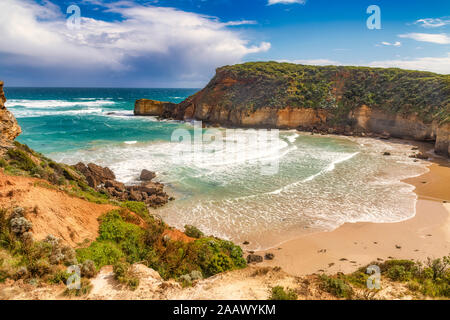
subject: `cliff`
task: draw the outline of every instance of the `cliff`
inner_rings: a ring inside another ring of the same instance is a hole
[[[143,105],[149,105],[151,110],[148,114],[181,120],[186,119],[195,119],[214,124],[237,127],[257,127],[307,130],[343,134],[388,134],[394,137],[436,141],[436,152],[449,156],[450,88],[450,76],[424,72],[396,69],[332,66],[310,66],[271,62],[258,62],[218,68],[215,76],[205,88],[179,104],[163,103],[162,108],[159,102],[148,100],[137,100],[135,112],[140,115],[147,115]]]
[[[21,133],[21,129],[12,113],[7,110],[5,106],[6,98],[3,91],[3,85],[4,85],[3,81],[0,81],[0,130],[1,134],[0,139],[0,156],[2,156],[12,145],[13,140]]]

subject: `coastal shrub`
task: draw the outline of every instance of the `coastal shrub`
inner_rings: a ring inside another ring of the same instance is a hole
[[[98,270],[105,265],[112,265],[125,256],[120,247],[116,243],[109,241],[94,241],[90,246],[86,248],[82,248],[77,250],[77,257],[80,262],[84,262],[86,260],[93,260]]]
[[[80,283],[80,289],[72,289],[66,288],[65,292],[64,290],[64,295],[69,296],[74,296],[79,297],[88,295],[92,290],[93,287],[91,283],[88,279],[84,278],[81,278]]]
[[[321,275],[320,278],[321,283],[320,286],[321,289],[335,296],[340,298],[351,299],[353,296],[353,288],[343,279],[339,278],[335,278],[324,275]]]
[[[113,267],[114,278],[122,284],[123,284],[127,286],[132,290],[136,290],[139,285],[139,280],[137,276],[133,273],[131,265],[125,261],[122,260],[115,263]]]
[[[292,289],[287,289],[287,291],[281,286],[277,286],[272,288],[271,293],[270,300],[297,300],[298,296],[296,292]]]
[[[16,148],[17,149],[9,149],[7,153],[7,154],[12,160],[12,164],[16,165],[18,168],[26,171],[30,171],[36,167],[36,165],[29,156],[25,152],[21,150]]]
[[[399,281],[401,282],[409,280],[411,277],[411,273],[407,271],[405,267],[401,265],[394,265],[396,266],[392,266],[387,272],[387,275],[391,280],[395,281]]]
[[[185,225],[185,234],[190,237],[195,238],[201,238],[204,236],[203,232],[200,231],[197,227],[190,225]]]
[[[149,218],[149,214],[147,206],[144,202],[128,201],[126,201],[121,203],[121,206],[128,209],[133,212],[137,214],[145,220]]]

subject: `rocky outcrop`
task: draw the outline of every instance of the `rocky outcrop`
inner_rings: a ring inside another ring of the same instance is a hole
[[[376,135],[387,138],[391,136],[424,141],[436,141],[435,152],[449,156],[450,76],[431,73],[392,69],[345,67],[319,67],[271,63],[250,63],[219,68],[215,76],[205,88],[177,105],[157,102],[149,100],[137,100],[135,114],[142,114],[145,105],[151,115],[180,120],[196,119],[214,125],[234,127],[297,129],[306,131],[354,135]]]
[[[135,106],[134,113],[135,115],[156,116],[161,116],[165,114],[169,115],[176,105],[176,104],[168,102],[163,102],[145,99],[140,99],[135,102]]]
[[[3,81],[0,81],[0,142],[0,156],[2,156],[12,144],[13,140],[21,133],[21,129],[16,120],[13,114],[7,110],[5,106],[6,98],[3,91],[3,85],[4,85]]]
[[[98,191],[104,192],[121,201],[141,201],[154,208],[164,205],[169,202],[169,196],[164,191],[164,186],[162,183],[146,181],[138,185],[127,186],[124,184],[115,180],[116,178],[113,172],[109,168],[96,165],[92,163],[86,165],[80,162],[73,167],[85,176],[89,186]]]

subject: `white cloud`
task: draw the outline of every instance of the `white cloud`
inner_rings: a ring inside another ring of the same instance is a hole
[[[268,0],[268,5],[281,4],[292,4],[297,3],[302,4],[306,3],[306,0]]]
[[[224,25],[228,26],[232,26],[249,25],[254,25],[258,24],[257,21],[251,20],[241,20],[239,21],[232,21],[224,23]]]
[[[403,34],[399,35],[399,37],[404,38],[409,38],[417,41],[434,43],[439,44],[450,44],[450,37],[446,34],[443,33],[439,34],[419,33],[409,33],[407,34]]]
[[[323,66],[328,65],[342,65],[341,63],[333,60],[325,59],[297,59],[295,60],[276,60],[279,62],[285,62],[298,64],[311,65],[319,65]]]
[[[253,46],[238,32],[227,27],[254,23],[253,21],[221,22],[216,18],[183,11],[172,8],[139,5],[126,1],[103,5],[103,10],[121,15],[122,19],[112,22],[82,17],[80,30],[69,30],[66,26],[66,15],[50,2],[44,1],[42,5],[26,0],[0,0],[0,70],[2,64],[38,67],[42,68],[46,66],[82,70],[94,70],[99,69],[121,71],[149,68],[149,73],[153,67],[163,70],[171,70],[181,78],[203,74],[206,78],[217,65],[239,63],[245,55],[270,50],[270,43],[264,42]]]
[[[392,43],[384,41],[380,43],[385,46],[392,46],[399,47],[403,44],[401,42],[397,41],[394,43]]]
[[[450,20],[449,19],[431,18],[427,18],[423,19],[420,19],[414,22],[414,24],[417,24],[425,28],[435,28],[444,26],[450,24]]]
[[[447,56],[441,57],[425,57],[409,59],[403,59],[383,60],[364,63],[360,62],[356,63],[344,63],[328,59],[316,59],[282,60],[278,60],[278,62],[285,62],[309,65],[336,65],[340,66],[345,65],[364,66],[373,67],[392,68],[390,67],[414,70],[425,71],[429,71],[442,74],[450,74],[450,51]]]
[[[395,60],[374,61],[366,65],[373,67],[393,67],[407,69],[425,71],[429,71],[437,73],[446,74],[450,74],[450,53],[445,57],[427,57],[417,58],[406,60],[399,59]]]

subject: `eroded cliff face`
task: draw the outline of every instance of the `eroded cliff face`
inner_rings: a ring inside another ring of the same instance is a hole
[[[0,81],[0,134],[1,132],[0,141],[0,155],[3,155],[12,144],[13,140],[21,133],[21,129],[16,120],[13,114],[7,110],[5,106],[6,98],[4,94],[3,87],[4,84],[3,81]]]
[[[450,144],[450,125],[444,120],[449,118],[449,78],[438,76],[429,83],[430,73],[418,73],[394,69],[358,69],[342,67],[317,69],[305,67],[300,81],[290,74],[286,76],[278,71],[259,71],[266,66],[258,64],[250,71],[226,67],[218,69],[216,75],[205,88],[179,104],[161,103],[149,100],[137,100],[135,113],[141,115],[153,115],[180,120],[196,119],[208,123],[231,127],[241,127],[295,129],[343,134],[360,134],[364,133],[385,134],[395,137],[422,140],[436,141],[436,152],[448,156]],[[302,76],[308,72],[313,75]]]

